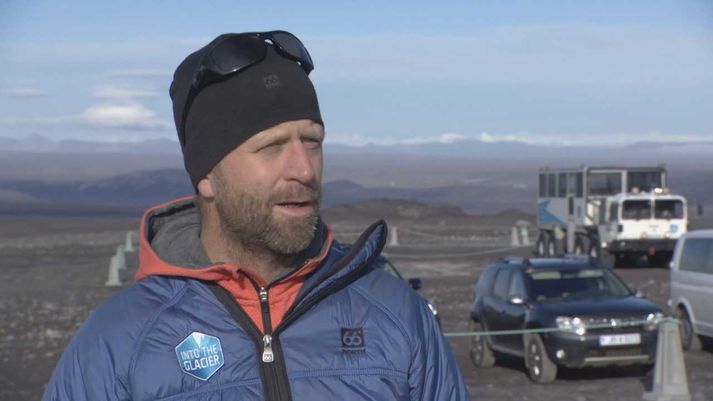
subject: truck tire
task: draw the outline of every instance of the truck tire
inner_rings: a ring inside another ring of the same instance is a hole
[[[547,237],[548,237],[547,233],[544,231],[540,231],[538,237],[536,241],[535,249],[535,253],[537,257],[542,257],[546,256]]]
[[[617,259],[616,255],[611,253],[607,250],[601,248],[599,241],[595,237],[590,243],[589,255],[593,258],[598,260],[601,264],[608,267],[615,268],[617,264]]]
[[[584,239],[582,235],[577,235],[575,238],[573,253],[578,255],[582,255],[586,254],[585,241],[585,237]]]
[[[546,257],[557,257],[558,253],[558,251],[557,242],[554,234],[548,234],[546,238]]]

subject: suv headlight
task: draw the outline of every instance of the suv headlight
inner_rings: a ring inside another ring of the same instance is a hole
[[[661,312],[657,312],[655,313],[650,313],[645,317],[646,322],[644,326],[645,330],[651,331],[656,330],[658,326],[658,324],[664,317],[664,316]]]
[[[581,336],[582,335],[586,334],[586,326],[584,322],[578,317],[569,317],[561,316],[556,318],[556,324],[559,329],[573,332]]]

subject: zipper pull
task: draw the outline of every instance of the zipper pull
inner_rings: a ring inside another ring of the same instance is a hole
[[[274,358],[274,355],[272,349],[272,337],[268,334],[266,334],[263,338],[264,349],[263,352],[262,357],[262,361],[265,363],[269,363],[273,362]]]
[[[268,294],[267,290],[263,287],[261,287],[259,291],[259,295],[261,303],[262,302],[267,302],[268,298]]]

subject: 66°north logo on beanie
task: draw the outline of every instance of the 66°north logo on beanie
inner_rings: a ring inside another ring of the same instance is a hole
[[[179,364],[183,372],[204,381],[208,380],[211,376],[223,366],[224,362],[223,353],[220,340],[216,337],[197,332],[193,332],[182,341],[175,349]]]

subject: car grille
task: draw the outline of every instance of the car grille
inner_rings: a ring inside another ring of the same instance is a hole
[[[628,332],[638,332],[643,330],[643,325],[639,324],[633,324],[633,322],[637,322],[644,319],[637,317],[630,317],[628,318],[585,318],[584,321],[588,332],[592,333],[601,334],[619,333]]]
[[[626,348],[606,349],[601,348],[593,349],[589,350],[586,355],[587,358],[592,357],[615,357],[636,356],[645,354],[641,347],[630,347]]]

